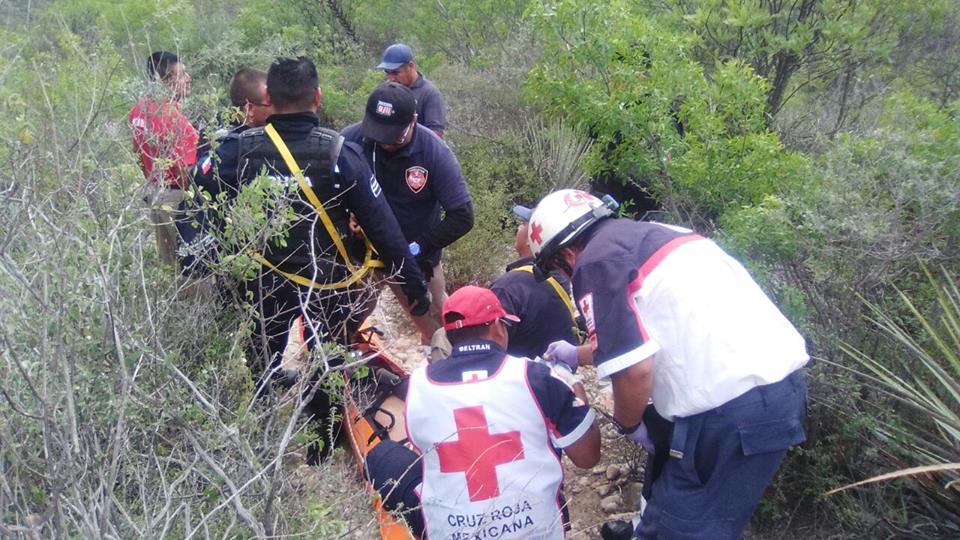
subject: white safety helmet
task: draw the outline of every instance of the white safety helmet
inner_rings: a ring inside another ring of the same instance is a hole
[[[528,245],[538,264],[548,259],[558,250],[574,241],[581,233],[598,220],[613,215],[616,203],[612,201],[608,203],[586,192],[572,189],[564,189],[549,194],[540,201],[533,211],[528,224]]]

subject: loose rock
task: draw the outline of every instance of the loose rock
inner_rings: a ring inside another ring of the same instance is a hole
[[[628,508],[639,509],[642,490],[642,484],[638,482],[631,482],[624,486],[621,491],[622,496],[625,504]]]
[[[617,495],[611,495],[601,500],[600,506],[603,511],[609,514],[618,512],[622,504],[621,496]]]
[[[620,467],[616,465],[611,465],[607,467],[605,472],[606,478],[611,481],[615,480],[621,477],[622,471]]]
[[[597,492],[600,497],[605,497],[613,493],[616,489],[614,485],[610,484],[602,484],[597,488]]]

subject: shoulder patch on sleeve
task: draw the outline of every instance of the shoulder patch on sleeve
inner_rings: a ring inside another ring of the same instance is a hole
[[[578,300],[578,308],[584,318],[587,331],[590,335],[595,333],[595,322],[592,293],[588,293]]]

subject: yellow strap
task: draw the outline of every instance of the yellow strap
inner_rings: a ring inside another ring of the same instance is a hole
[[[552,276],[548,276],[545,282],[549,283],[566,306],[574,322],[577,318],[577,312],[570,296],[561,284]],[[533,265],[524,265],[514,268],[513,270],[528,272],[533,273]]]
[[[251,253],[252,258],[276,273],[297,284],[306,287],[319,290],[325,290],[345,288],[353,285],[368,274],[370,268],[362,268],[358,271],[352,274],[349,278],[333,283],[319,283],[298,274],[290,273],[281,270],[269,261],[259,253]]]
[[[302,171],[290,152],[287,146],[271,124],[267,124],[264,130],[281,155],[291,173],[315,210],[348,269],[352,275],[346,279],[335,283],[321,284],[299,275],[282,271],[257,252],[252,255],[254,259],[275,272],[300,285],[317,289],[328,289],[345,288],[355,283],[364,277],[374,268],[381,268],[385,266],[382,261],[373,259],[375,251],[368,238],[364,237],[364,241],[366,248],[364,260],[360,268],[354,266],[336,228],[332,222],[322,203],[305,179]]]
[[[350,272],[355,272],[356,270],[349,258],[348,253],[337,230],[330,219],[322,203],[305,179],[301,170],[282,139],[271,124],[267,124],[264,129],[267,134],[281,155],[290,171],[294,176],[299,186],[315,209],[328,233]]]
[[[363,267],[368,269],[373,268],[385,268],[385,264],[382,260],[374,259],[374,255],[378,255],[375,248],[364,233],[363,238],[366,249],[363,263]]]

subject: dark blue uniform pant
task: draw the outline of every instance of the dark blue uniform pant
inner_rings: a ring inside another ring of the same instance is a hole
[[[385,508],[392,511],[400,511],[403,515],[412,531],[419,536],[423,535],[424,521],[420,508],[420,499],[415,490],[422,482],[422,466],[418,455],[398,442],[387,439],[382,441],[370,451],[366,457],[365,470],[366,475],[381,496]]]
[[[788,448],[805,440],[803,425],[806,408],[806,386],[801,372],[797,371],[778,383],[757,387],[717,408],[689,417],[675,419],[670,449],[670,456],[660,475],[653,483],[650,501],[643,515],[637,536],[644,539],[734,539],[740,537],[764,491],[776,472]]]

